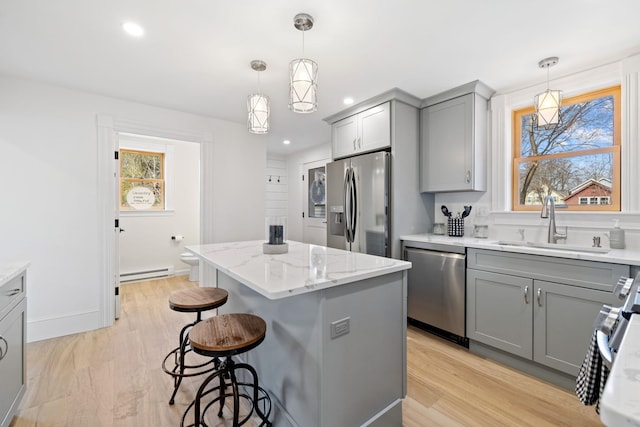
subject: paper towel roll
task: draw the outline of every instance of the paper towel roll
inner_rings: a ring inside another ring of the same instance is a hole
[[[177,241],[178,241],[178,242],[183,240],[184,238],[184,236],[180,235],[175,235],[171,237],[172,240]]]

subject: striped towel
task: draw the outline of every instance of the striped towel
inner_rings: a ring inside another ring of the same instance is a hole
[[[597,338],[597,331],[594,331],[589,348],[576,379],[576,394],[581,402],[585,405],[591,405],[596,404],[596,411],[599,415],[599,399],[604,390],[605,383],[609,373],[609,369],[604,364],[600,353],[598,349]]]

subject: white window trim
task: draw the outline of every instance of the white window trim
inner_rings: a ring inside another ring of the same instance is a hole
[[[566,97],[619,84],[621,85],[621,152],[622,156],[621,167],[621,212],[565,212],[564,217],[577,223],[589,224],[594,220],[599,220],[613,216],[628,216],[640,221],[640,201],[637,195],[632,197],[632,183],[640,182],[640,146],[633,142],[640,140],[640,54],[616,62],[552,80],[549,85],[562,90]],[[496,223],[512,223],[516,224],[524,218],[531,218],[531,224],[539,223],[539,212],[515,212],[511,211],[512,111],[531,105],[536,94],[546,89],[546,82],[511,91],[504,91],[493,96],[490,103],[490,125],[489,145],[491,163],[490,168],[491,210],[495,217]]]

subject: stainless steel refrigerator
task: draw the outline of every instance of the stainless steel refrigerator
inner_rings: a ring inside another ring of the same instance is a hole
[[[326,169],[328,218],[327,222],[327,246],[346,250],[390,257],[389,230],[390,223],[389,212],[390,153],[386,152],[375,152],[335,161],[328,164]]]

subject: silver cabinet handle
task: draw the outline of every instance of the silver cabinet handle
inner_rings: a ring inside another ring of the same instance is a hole
[[[353,148],[355,152],[357,149],[357,138],[354,138],[353,141]]]
[[[16,295],[21,292],[21,289],[19,288],[14,288],[16,289],[12,289],[7,292],[7,296],[12,296]]]
[[[465,179],[466,183],[470,183],[471,179],[471,174],[469,170],[467,172],[466,170]]]
[[[524,296],[525,304],[529,304],[528,295],[529,286],[527,284],[524,289]]]
[[[358,137],[358,148],[361,148],[362,146],[362,144],[361,137]]]
[[[1,335],[0,337],[0,360],[1,360],[5,357],[8,352],[8,344],[6,340]],[[2,347],[2,341],[4,344],[4,350]]]
[[[538,288],[537,293],[537,300],[538,306],[542,306],[541,300],[541,296],[542,292],[541,288]]]

